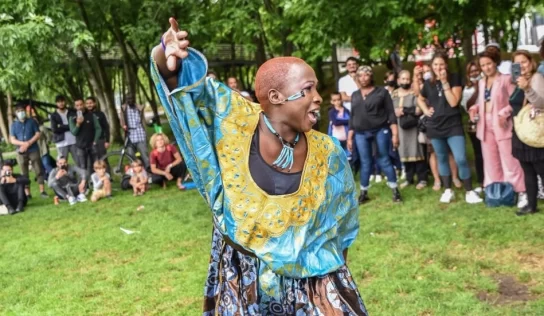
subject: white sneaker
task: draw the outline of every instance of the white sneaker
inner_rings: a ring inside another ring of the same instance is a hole
[[[373,175],[371,175],[369,179],[370,182],[373,182],[375,180],[375,176]]]
[[[524,207],[528,204],[528,198],[526,193],[524,192],[518,194],[518,200],[517,207],[520,209]]]
[[[481,194],[483,192],[483,188],[482,187],[478,187],[475,189],[474,190],[477,194]]]
[[[376,175],[375,177],[375,181],[376,183],[380,183],[384,180],[383,179],[381,175]]]
[[[68,196],[68,201],[70,205],[73,205],[77,203],[77,201],[75,197],[71,196],[69,198]]]
[[[86,202],[87,200],[87,199],[85,195],[80,193],[77,197],[77,202]]]
[[[446,189],[442,195],[440,199],[440,202],[443,203],[450,203],[455,197],[454,192],[450,189]]]
[[[475,204],[483,202],[483,199],[473,190],[466,193],[466,202],[470,204]]]

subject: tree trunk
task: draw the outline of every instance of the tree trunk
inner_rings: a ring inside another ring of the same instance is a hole
[[[470,31],[466,31],[463,33],[462,44],[463,54],[465,58],[466,63],[467,62],[473,59],[474,55],[472,37],[473,39],[473,33],[469,32]]]
[[[334,44],[332,46],[331,58],[332,56],[332,66],[334,81],[334,82],[336,86],[340,78],[340,74],[338,66],[337,46],[338,45]]]
[[[489,44],[489,25],[487,21],[484,21],[483,25],[484,41],[485,45]]]
[[[8,92],[7,95],[7,116],[8,126],[12,126],[13,122],[13,100],[12,96],[10,92]]]
[[[8,125],[6,124],[7,120],[6,119],[7,107],[8,107],[5,96],[4,94],[0,92],[0,131],[2,135],[2,137],[6,142],[7,143],[9,142],[9,138]]]

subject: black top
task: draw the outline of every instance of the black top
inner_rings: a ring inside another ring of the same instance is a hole
[[[105,115],[102,111],[98,110],[94,110],[93,112],[96,116],[100,124],[102,131],[102,136],[101,134],[100,140],[104,140],[109,141],[110,137],[110,131],[109,124]]]
[[[250,150],[249,163],[249,167],[252,178],[259,187],[269,195],[281,195],[293,193],[297,191],[300,185],[302,172],[298,172],[290,173],[282,172],[269,165],[262,157],[259,150],[259,133],[257,129],[253,137]]]
[[[71,115],[73,115],[75,111],[72,109],[67,109],[67,124],[64,124],[60,115],[57,111],[53,112],[50,116],[50,122],[51,128],[53,135],[53,143],[57,143],[61,142],[65,140],[65,132],[71,131],[70,130],[68,122],[68,121]]]
[[[421,95],[428,100],[428,106],[433,108],[434,112],[433,116],[427,119],[426,130],[427,136],[430,138],[443,138],[453,136],[464,135],[463,129],[461,113],[459,106],[453,107],[447,101],[441,82],[437,79],[434,83],[430,80],[425,80]],[[448,74],[448,81],[451,88],[456,87],[461,87],[462,85],[460,76],[456,74]]]
[[[351,109],[349,127],[356,132],[360,132],[387,127],[392,124],[397,124],[393,103],[390,95],[388,91],[382,87],[376,87],[363,99],[360,89],[354,92],[351,97]]]
[[[76,147],[82,149],[88,149],[92,147],[94,142],[95,132],[95,126],[94,124],[95,116],[92,112],[88,111],[83,111],[83,118],[84,118],[83,122],[80,126],[78,135],[76,135]],[[75,121],[77,120],[77,116],[71,116],[70,119]]]

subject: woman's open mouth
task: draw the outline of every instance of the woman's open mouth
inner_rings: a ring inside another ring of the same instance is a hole
[[[308,116],[310,121],[312,124],[316,124],[317,122],[320,118],[320,114],[319,109],[318,109],[308,112]]]

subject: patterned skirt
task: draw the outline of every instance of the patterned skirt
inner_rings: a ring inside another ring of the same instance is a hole
[[[271,297],[259,291],[259,283],[258,279],[260,260],[252,256],[244,254],[225,243],[223,236],[214,227],[210,263],[205,289],[204,311],[203,315],[207,316],[218,315],[304,315],[318,315],[329,316],[344,315],[349,316],[368,315],[366,309],[348,268],[344,265],[336,271],[324,276],[301,279],[296,279],[281,277],[281,293],[276,297]]]

